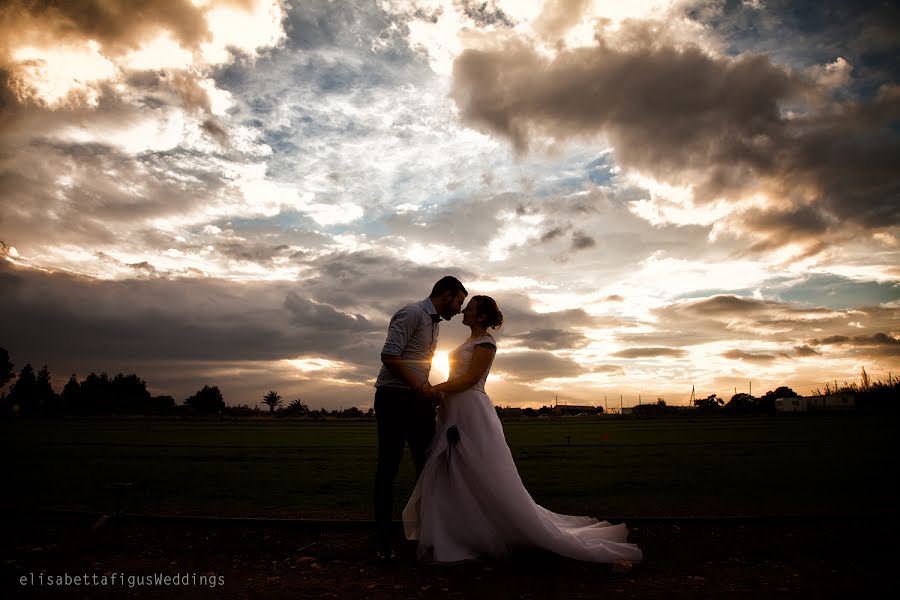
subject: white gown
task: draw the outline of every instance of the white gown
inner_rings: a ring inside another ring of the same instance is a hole
[[[554,513],[536,504],[522,483],[504,435],[501,423],[484,388],[489,369],[473,388],[447,396],[438,411],[436,434],[430,447],[427,463],[402,514],[407,539],[419,540],[418,559],[430,562],[450,563],[484,557],[503,557],[518,549],[539,548],[581,561],[612,562],[619,560],[641,561],[643,552],[634,544],[626,542],[627,530],[624,524],[615,525],[586,516],[571,516]],[[490,335],[465,342],[450,353],[451,379],[467,371],[476,345],[485,342],[497,344]],[[452,443],[448,437],[448,430],[455,426],[459,439]]]

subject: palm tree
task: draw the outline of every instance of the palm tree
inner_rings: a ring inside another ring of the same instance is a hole
[[[308,413],[309,411],[308,405],[299,398],[297,398],[290,403],[287,408],[288,412],[299,413]]]
[[[268,405],[270,408],[270,413],[274,412],[275,408],[281,404],[282,400],[280,395],[275,391],[271,390],[263,397],[263,403]]]

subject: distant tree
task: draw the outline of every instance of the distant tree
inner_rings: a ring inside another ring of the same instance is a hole
[[[23,415],[29,415],[37,412],[37,381],[32,367],[29,363],[24,366],[20,372],[16,382],[11,386],[8,400],[12,407],[13,411]]]
[[[65,385],[61,394],[61,411],[68,413],[76,410],[80,401],[81,387],[77,379],[76,374],[73,373]]]
[[[658,397],[657,402],[657,406],[666,406],[666,402],[665,401],[662,397]]]
[[[35,400],[38,412],[46,413],[49,412],[54,412],[58,409],[57,396],[52,388],[51,377],[47,364],[43,366],[36,376],[35,387]]]
[[[212,414],[224,411],[225,405],[221,392],[217,386],[212,386],[204,385],[204,387],[188,398],[184,400],[184,404],[194,412],[200,414]]]
[[[358,407],[353,406],[343,411],[342,416],[346,418],[357,418],[362,416],[362,413]]]
[[[263,397],[262,402],[267,405],[268,405],[270,409],[269,413],[273,413],[278,406],[282,403],[282,397],[275,391],[271,390]]]
[[[537,416],[538,412],[534,409],[530,407],[526,407],[522,412],[523,416],[529,417],[533,417]]]
[[[369,417],[373,417],[375,416],[375,412],[373,407],[370,407],[366,412],[366,416]]]
[[[284,417],[291,416],[296,416],[307,415],[310,413],[308,405],[299,398],[296,398],[285,407],[278,410],[277,414]]]
[[[707,412],[716,410],[725,404],[724,400],[720,398],[715,394],[713,394],[704,399],[694,399],[694,405],[698,410]]]
[[[733,396],[724,407],[727,412],[735,414],[744,414],[754,412],[756,408],[756,402],[754,397],[746,393],[738,393]]]
[[[137,413],[146,413],[150,407],[150,401],[151,395],[147,388],[146,382],[133,373],[128,375],[118,373],[109,383],[109,390],[112,404],[111,408],[114,412]]]
[[[308,413],[309,409],[308,405],[299,398],[297,398],[288,405],[288,409],[294,412],[301,413]]]
[[[14,364],[10,362],[8,352],[5,348],[0,348],[0,388],[2,388],[11,380],[15,377]]]
[[[99,375],[92,372],[81,382],[80,389],[80,404],[77,408],[77,412],[81,413],[96,414],[107,414],[112,412],[113,403],[111,382],[107,373],[103,372]]]

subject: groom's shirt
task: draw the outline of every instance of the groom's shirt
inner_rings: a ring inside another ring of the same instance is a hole
[[[390,322],[386,341],[381,352],[386,355],[397,356],[404,360],[419,382],[423,383],[428,380],[432,360],[438,339],[440,318],[429,297],[424,300],[407,305],[395,313]],[[383,364],[374,387],[388,387],[409,388],[402,379],[390,372]]]

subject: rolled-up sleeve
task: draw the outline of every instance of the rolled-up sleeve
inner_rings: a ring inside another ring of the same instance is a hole
[[[397,312],[392,318],[389,325],[387,337],[381,353],[387,355],[400,356],[417,326],[417,315],[408,307],[404,307]]]

